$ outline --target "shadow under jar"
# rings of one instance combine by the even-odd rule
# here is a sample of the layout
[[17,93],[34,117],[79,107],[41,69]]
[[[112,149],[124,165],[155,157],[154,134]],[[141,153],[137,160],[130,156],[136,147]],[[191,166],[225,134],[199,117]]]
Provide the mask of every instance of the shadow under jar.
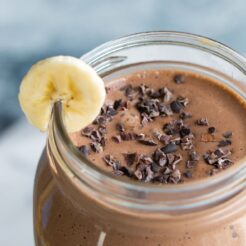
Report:
[[[122,180],[102,170],[81,155],[71,142],[64,128],[62,120],[62,109],[60,104],[55,104],[50,125],[47,145],[40,160],[36,175],[34,193],[34,228],[36,245],[40,246],[87,245],[97,246],[132,245],[136,246],[155,245],[176,246],[183,245],[246,246],[246,160],[242,160],[223,172],[209,178],[176,185],[158,185]],[[246,101],[246,63],[245,59],[232,50],[221,44],[206,38],[184,33],[164,32],[150,32],[133,35],[109,42],[93,50],[82,57],[85,62],[91,65],[104,80],[106,84],[114,79],[136,71],[150,69],[175,69],[189,71],[208,76],[229,87]]]

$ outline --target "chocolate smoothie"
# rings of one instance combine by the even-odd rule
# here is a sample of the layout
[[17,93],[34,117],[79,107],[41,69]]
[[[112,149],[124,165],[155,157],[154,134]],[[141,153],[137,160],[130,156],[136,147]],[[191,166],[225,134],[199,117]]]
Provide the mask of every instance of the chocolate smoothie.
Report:
[[179,183],[207,177],[229,167],[246,155],[246,106],[240,98],[227,88],[222,88],[216,81],[204,76],[182,71],[163,70],[138,72],[111,82],[107,87],[107,99],[101,114],[92,125],[87,127],[80,132],[71,135],[74,144],[97,165],[101,168],[120,176],[127,176],[135,180],[157,183]]
[[[82,154],[87,156],[91,161],[101,169],[111,173],[118,179],[130,180],[162,186],[169,184],[178,186],[183,183],[203,179],[205,183],[210,177],[234,165],[246,155],[246,104],[242,99],[227,87],[223,87],[216,81],[208,77],[186,71],[168,70],[151,70],[131,74],[113,81],[107,85],[107,96],[105,104],[100,114],[93,124],[80,131],[70,135],[73,142],[78,148]],[[184,246],[213,245],[244,246],[246,241],[245,228],[245,212],[239,212],[223,222],[213,223],[205,229],[200,229],[203,219],[209,217],[214,213],[220,215],[215,211],[209,210],[199,215],[196,224],[185,217],[179,223],[180,227],[171,221],[169,216],[156,222],[143,214],[127,226],[126,221],[132,216],[117,212],[96,203],[86,196],[77,197],[82,201],[79,205],[71,201],[61,186],[59,187],[51,172],[46,152],[44,152],[39,165],[36,178],[34,198],[34,217],[36,245],[64,246],[68,245],[75,246],[119,246],[129,245],[140,246]],[[110,220],[104,229],[98,226],[101,217]],[[148,222],[151,230],[137,230],[138,226],[142,228]],[[230,205],[226,202],[217,209],[221,212]],[[59,174],[59,170],[54,169],[57,174],[57,179],[61,179],[63,184],[67,182]],[[91,216],[92,212],[98,215],[95,217]]]

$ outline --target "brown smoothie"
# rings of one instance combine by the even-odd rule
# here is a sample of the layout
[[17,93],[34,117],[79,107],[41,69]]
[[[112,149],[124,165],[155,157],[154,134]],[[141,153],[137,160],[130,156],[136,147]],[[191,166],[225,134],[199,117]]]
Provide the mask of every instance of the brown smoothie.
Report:
[[[204,76],[188,72],[168,70],[160,70],[156,71],[147,71],[135,73],[111,82],[107,87],[107,97],[103,111],[94,124],[79,132],[71,135],[72,140],[76,146],[80,147],[81,152],[85,154],[99,167],[120,176],[128,176],[136,180],[158,183],[178,183],[207,177],[229,167],[246,155],[246,104],[234,93],[227,88],[220,86],[216,81]],[[151,163],[151,170],[146,169],[143,165]],[[162,175],[163,171],[167,175]],[[216,157],[217,153],[220,158]]]
[[[168,183],[177,184],[204,178],[204,183],[212,175],[231,167],[246,155],[246,106],[243,100],[229,89],[221,86],[215,81],[210,78],[189,72],[170,70],[158,70],[134,73],[111,82],[107,86],[107,98],[101,114],[94,123],[81,131],[70,135],[73,142],[96,166],[111,173],[117,178],[127,180],[131,179],[137,182],[148,182],[160,185]],[[57,168],[52,176],[51,169],[54,164],[46,157],[48,152],[44,151],[36,174],[34,198],[34,221],[36,245],[63,246],[130,246],[182,246],[213,245],[244,246],[246,241],[245,211],[238,210],[236,205],[245,194],[239,194],[232,199],[216,207],[200,212],[196,219],[192,220],[187,216],[177,223],[172,221],[168,214],[166,218],[149,219],[147,214],[131,216],[112,209],[96,202],[88,196],[81,193],[75,194],[80,202],[74,203],[67,194],[74,191]],[[229,214],[225,209],[229,207],[230,212],[234,208],[232,215],[224,220],[221,214]],[[101,219],[107,220],[105,228],[99,225]],[[211,218],[211,222],[203,222],[204,218]],[[210,215],[218,216],[218,223],[215,219]],[[147,223],[148,230],[143,229]],[[204,223],[204,228],[200,227]]]

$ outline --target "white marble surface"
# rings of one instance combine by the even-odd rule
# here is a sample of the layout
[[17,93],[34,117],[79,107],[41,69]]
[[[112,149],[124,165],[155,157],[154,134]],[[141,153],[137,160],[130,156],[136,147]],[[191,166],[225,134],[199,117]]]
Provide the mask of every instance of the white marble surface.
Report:
[[0,178],[0,192],[1,196],[0,217],[0,246],[30,246],[34,245],[33,237],[32,218],[32,194],[35,170],[38,162],[39,157],[46,140],[46,134],[41,133],[28,124],[25,119],[21,119],[18,123],[9,128],[0,138],[0,163],[1,167]]

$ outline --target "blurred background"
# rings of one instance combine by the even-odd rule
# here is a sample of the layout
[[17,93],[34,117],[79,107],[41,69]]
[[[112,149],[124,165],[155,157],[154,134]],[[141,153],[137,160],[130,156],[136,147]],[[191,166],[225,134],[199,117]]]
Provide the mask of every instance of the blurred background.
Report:
[[0,192],[1,196],[0,211],[0,245],[12,246],[34,246],[32,226],[32,193],[35,170],[39,156],[44,145],[46,136],[40,133],[26,122],[19,107],[17,99],[18,89],[21,79],[31,65],[38,60],[47,57],[61,54],[66,55],[80,56],[86,52],[102,43],[121,36],[136,32],[156,30],[169,30],[190,32],[210,37],[224,43],[242,53],[246,54],[246,5],[244,0],[200,0],[196,1],[192,0],[133,0],[116,1],[110,0],[22,0],[0,0],[0,163],[1,167],[0,178]]

